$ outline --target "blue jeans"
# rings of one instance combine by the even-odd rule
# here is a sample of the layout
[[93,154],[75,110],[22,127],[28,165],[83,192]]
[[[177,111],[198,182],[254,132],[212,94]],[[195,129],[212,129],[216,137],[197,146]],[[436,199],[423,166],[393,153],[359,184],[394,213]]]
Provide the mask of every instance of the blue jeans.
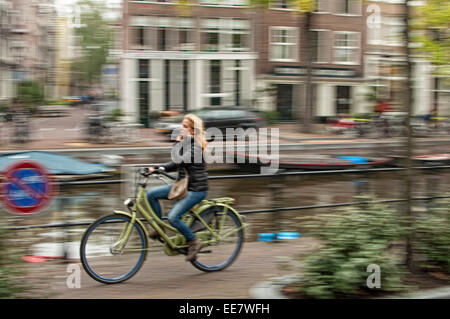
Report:
[[[191,208],[200,202],[207,197],[208,192],[204,191],[198,192],[188,191],[186,196],[180,200],[176,202],[169,212],[168,215],[168,220],[170,224],[174,227],[185,237],[187,241],[194,240],[195,236],[190,229],[185,223],[181,221],[182,216]],[[162,216],[161,207],[159,201],[161,199],[168,199],[167,197],[171,189],[172,185],[164,185],[152,189],[147,192],[147,198],[150,205],[153,210],[157,215],[160,219]]]

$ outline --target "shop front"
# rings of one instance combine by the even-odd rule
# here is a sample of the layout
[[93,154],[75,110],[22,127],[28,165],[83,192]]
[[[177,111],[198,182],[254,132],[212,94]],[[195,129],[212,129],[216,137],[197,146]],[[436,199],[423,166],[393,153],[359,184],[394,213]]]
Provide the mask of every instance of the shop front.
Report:
[[[319,121],[326,121],[326,118],[366,111],[368,107],[363,97],[364,93],[364,84],[358,73],[354,69],[348,68],[321,68],[313,67],[312,72],[313,117]],[[267,94],[273,95],[273,99],[268,99],[263,96],[258,97],[263,110],[269,110],[268,101],[272,102],[271,110],[278,111],[281,120],[301,120],[305,104],[306,90],[305,80],[306,74],[306,67],[279,65],[273,68],[272,74],[259,78],[259,87],[266,88]]]
[[121,69],[121,85],[122,89],[121,100],[123,110],[129,121],[136,122],[149,126],[149,120],[160,111],[175,110],[186,112],[212,106],[232,107],[237,106],[247,106],[251,102],[254,89],[254,55],[245,53],[222,54],[214,53],[186,53],[168,52],[164,53],[154,52],[128,52],[122,60]]

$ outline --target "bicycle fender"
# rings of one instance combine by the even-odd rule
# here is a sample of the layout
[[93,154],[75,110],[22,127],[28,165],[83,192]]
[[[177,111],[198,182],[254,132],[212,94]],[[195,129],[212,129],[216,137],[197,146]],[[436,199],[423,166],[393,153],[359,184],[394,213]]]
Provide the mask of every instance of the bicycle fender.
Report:
[[247,226],[247,224],[245,221],[245,217],[240,214],[231,206],[226,204],[220,203],[215,205],[225,207],[230,211],[237,217],[240,222],[242,226],[242,230],[244,238],[245,238]]
[[233,207],[227,204],[223,203],[214,202],[208,201],[210,202],[205,203],[200,206],[195,210],[197,214],[199,214],[205,210],[215,206],[218,206],[226,208],[230,211],[237,217],[240,222],[242,226],[242,230],[244,235],[245,236],[247,225],[243,216],[238,213]]
[[[149,236],[148,231],[146,227],[145,226],[142,221],[135,217],[135,221],[140,225],[144,232],[147,239]],[[124,215],[133,219],[133,214],[129,213],[130,212],[120,211],[114,211],[114,213],[120,215]]]

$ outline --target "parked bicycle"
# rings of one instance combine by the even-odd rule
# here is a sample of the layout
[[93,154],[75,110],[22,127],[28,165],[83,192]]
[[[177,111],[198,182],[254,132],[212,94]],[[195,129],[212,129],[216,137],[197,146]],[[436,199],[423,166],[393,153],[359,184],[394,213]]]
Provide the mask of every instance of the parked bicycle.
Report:
[[[93,222],[85,232],[82,238],[80,248],[80,256],[83,267],[90,277],[101,283],[108,284],[120,283],[130,278],[138,272],[146,259],[149,248],[149,233],[144,224],[145,220],[159,235],[159,240],[163,245],[164,252],[169,256],[186,255],[188,246],[185,237],[176,229],[159,218],[152,209],[146,197],[146,189],[149,177],[154,177],[168,184],[168,179],[176,179],[165,172],[158,170],[149,173],[148,169],[141,169],[135,172],[136,187],[134,197],[127,199],[124,203],[129,212],[117,211],[111,214],[100,218]],[[237,258],[242,248],[245,236],[246,225],[243,218],[232,206],[234,198],[222,197],[203,201],[196,205],[184,216],[183,220],[191,229],[204,245],[195,259],[190,262],[196,268],[205,272],[211,272],[220,271],[230,266]],[[138,214],[142,214],[143,218],[138,218]],[[168,232],[174,233],[169,237]]]
[[25,111],[18,111],[13,115],[12,119],[13,123],[13,134],[12,139],[13,143],[18,143],[22,144],[28,142],[30,138],[30,124],[29,122],[30,118],[29,114]]
[[90,106],[90,111],[87,116],[83,122],[83,128],[84,136],[87,141],[91,143],[106,143],[110,137],[109,126],[106,120],[103,109],[103,105],[98,103]]

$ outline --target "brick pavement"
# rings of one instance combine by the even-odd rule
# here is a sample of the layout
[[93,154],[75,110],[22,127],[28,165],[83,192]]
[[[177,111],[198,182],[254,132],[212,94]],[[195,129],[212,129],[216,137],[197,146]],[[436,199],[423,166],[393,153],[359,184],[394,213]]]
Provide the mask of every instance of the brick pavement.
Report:
[[113,147],[124,146],[129,147],[170,145],[170,141],[158,134],[152,129],[138,129],[138,135],[143,141],[124,144],[118,144],[108,140],[105,144],[89,143],[85,140],[83,132],[83,122],[90,111],[84,107],[74,107],[70,113],[66,116],[56,117],[35,117],[30,120],[31,138],[29,142],[23,144],[11,143],[11,137],[13,133],[12,123],[3,123],[2,133],[1,137],[0,150],[43,149],[55,148],[53,149],[108,147]]
[[152,299],[205,299],[209,298],[220,299],[250,298],[249,289],[260,281],[294,272],[294,270],[285,270],[280,268],[280,260],[291,259],[290,263],[295,266],[296,254],[304,254],[313,250],[316,243],[312,238],[302,237],[277,243],[267,242],[255,242],[245,243],[240,255],[233,265],[224,271],[213,273],[204,273],[194,268],[191,264],[184,261],[184,256],[169,257],[159,251],[150,252],[141,270],[131,279],[123,283],[115,285],[104,285],[93,280],[84,271],[78,261],[71,262],[81,267],[81,288],[67,289],[66,281],[69,274],[66,269],[68,265],[60,261],[49,261],[44,263],[27,264],[28,274],[25,278],[27,283],[33,283],[35,288],[30,294],[36,296],[57,299],[99,298],[104,299],[126,298],[135,299],[147,298]]
[[[136,142],[124,144],[118,144],[111,141],[104,144],[88,143],[84,138],[82,130],[82,123],[89,111],[86,107],[74,107],[68,116],[56,117],[39,117],[31,119],[32,140],[24,144],[15,144],[10,141],[13,132],[11,123],[3,124],[0,147],[0,150],[47,149],[93,148],[99,147],[103,148],[110,147],[131,147],[164,146],[171,145],[171,143],[166,137],[155,132],[153,128],[141,129],[138,130],[138,134],[141,139],[141,142]],[[336,138],[338,136],[324,132],[323,125],[318,124],[314,126],[314,133],[308,134],[300,133],[300,123],[281,123],[274,125],[268,127],[270,128],[280,128],[280,141],[283,143],[292,143],[301,142],[302,139],[327,138]]]
[[[123,144],[114,143],[114,141],[108,141],[104,144],[88,143],[84,138],[82,130],[82,123],[88,114],[89,110],[85,107],[74,107],[67,116],[57,117],[39,117],[31,119],[32,140],[24,144],[14,144],[9,140],[13,132],[11,123],[4,123],[0,131],[0,150],[12,150],[16,151],[25,149],[29,150],[56,149],[91,148],[129,147],[170,146],[172,143],[164,136],[157,133],[151,128],[146,128],[138,129],[137,133],[142,141]],[[280,143],[300,143],[311,144],[362,142],[387,141],[399,140],[398,138],[380,139],[352,139],[345,136],[333,134],[325,130],[324,124],[313,124],[313,133],[307,134],[300,132],[301,124],[297,123],[278,123],[267,128],[278,128],[280,133]],[[449,136],[438,136],[437,139],[448,139]]]

